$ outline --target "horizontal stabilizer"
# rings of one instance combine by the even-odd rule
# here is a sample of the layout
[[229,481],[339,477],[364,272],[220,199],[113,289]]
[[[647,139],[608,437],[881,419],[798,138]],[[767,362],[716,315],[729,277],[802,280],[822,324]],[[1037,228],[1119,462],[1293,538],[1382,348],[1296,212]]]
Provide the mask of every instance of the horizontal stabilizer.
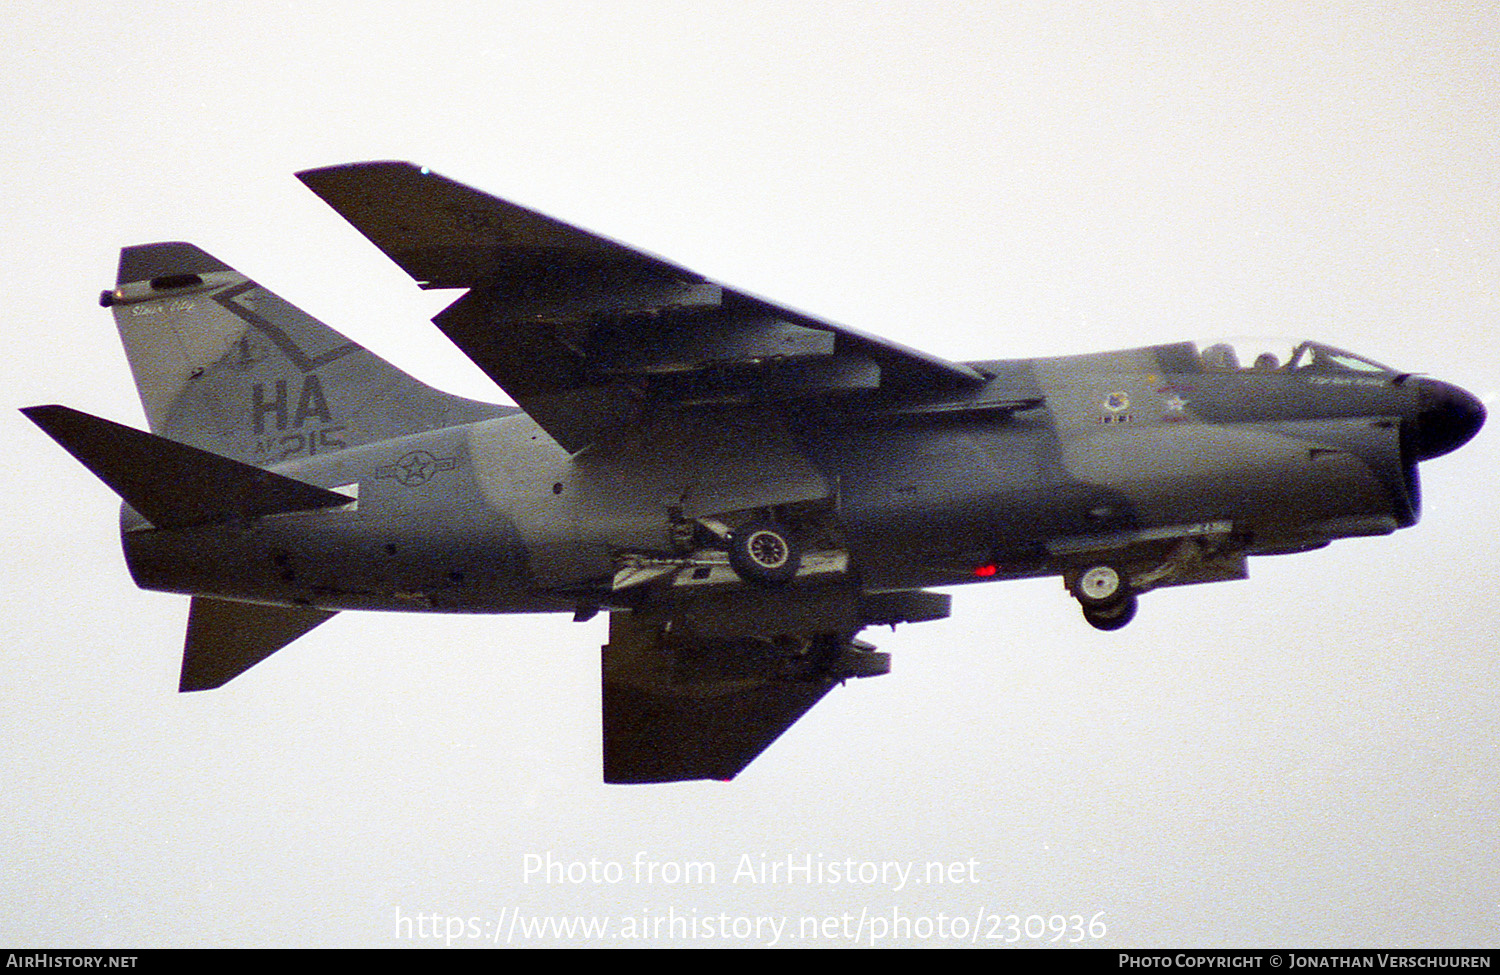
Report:
[[299,607],[272,606],[228,601],[198,596],[191,603],[179,688],[183,692],[218,688],[333,616],[335,612]]
[[63,406],[48,405],[24,408],[22,412],[157,528],[170,529],[285,512],[342,506],[350,503],[350,497]]

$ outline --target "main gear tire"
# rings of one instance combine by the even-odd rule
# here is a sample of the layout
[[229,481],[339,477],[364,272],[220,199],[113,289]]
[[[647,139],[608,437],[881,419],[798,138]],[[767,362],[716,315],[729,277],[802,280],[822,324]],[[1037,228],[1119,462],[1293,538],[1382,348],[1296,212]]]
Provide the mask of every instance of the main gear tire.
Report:
[[750,583],[763,586],[777,586],[786,584],[796,576],[801,564],[801,551],[793,535],[783,526],[766,518],[743,526],[732,533],[729,540],[729,562],[740,577]]

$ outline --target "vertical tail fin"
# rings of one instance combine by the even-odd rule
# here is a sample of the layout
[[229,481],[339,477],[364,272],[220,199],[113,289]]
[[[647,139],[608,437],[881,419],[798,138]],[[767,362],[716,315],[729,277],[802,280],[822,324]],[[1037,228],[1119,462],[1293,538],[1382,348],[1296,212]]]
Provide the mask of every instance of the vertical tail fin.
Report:
[[134,246],[122,249],[115,290],[103,293],[100,303],[112,308],[152,433],[261,466],[351,446],[502,415],[509,410],[442,393],[419,382],[195,246],[178,242]]

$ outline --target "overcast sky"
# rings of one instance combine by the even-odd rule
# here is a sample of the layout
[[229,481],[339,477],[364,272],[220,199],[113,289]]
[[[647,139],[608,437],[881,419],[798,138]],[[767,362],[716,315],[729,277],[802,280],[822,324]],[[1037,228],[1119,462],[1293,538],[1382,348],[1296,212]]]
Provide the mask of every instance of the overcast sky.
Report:
[[[1,19],[0,278],[10,355],[0,357],[5,651],[0,656],[0,943],[19,946],[430,946],[419,917],[473,918],[485,935],[520,918],[605,919],[614,934],[681,917],[654,942],[766,944],[770,928],[736,937],[737,919],[782,918],[792,945],[804,918],[907,919],[892,943],[998,943],[1057,915],[1097,922],[1087,945],[1476,946],[1500,941],[1497,462],[1496,431],[1423,468],[1425,519],[1408,532],[1251,564],[1251,580],[1152,593],[1120,634],[1095,633],[1056,580],[964,587],[951,620],[865,634],[894,656],[892,674],[839,688],[734,782],[610,788],[600,784],[597,656],[605,621],[343,614],[218,692],[175,693],[187,599],[135,590],[117,549],[117,498],[12,409],[52,401],[145,426],[109,314],[96,305],[123,244],[189,239],[435,386],[492,400],[501,396],[426,320],[453,296],[425,293],[291,176],[304,167],[404,158],[788,305],[954,359],[1038,356],[1237,334],[1310,336],[1462,385],[1497,405],[1500,308],[1500,14],[1488,3],[1273,3],[719,4],[10,4]],[[815,863],[963,864],[944,885],[802,877],[750,884],[740,866]],[[543,883],[526,868],[549,855],[560,864],[618,866],[622,877]],[[662,882],[691,862],[696,883]]]

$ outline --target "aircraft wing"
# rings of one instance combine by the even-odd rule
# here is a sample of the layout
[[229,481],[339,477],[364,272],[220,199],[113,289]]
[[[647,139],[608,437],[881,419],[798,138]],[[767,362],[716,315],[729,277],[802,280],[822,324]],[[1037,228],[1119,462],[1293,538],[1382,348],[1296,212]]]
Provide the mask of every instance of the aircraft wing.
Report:
[[834,687],[847,678],[885,673],[889,658],[839,633],[784,634],[774,637],[727,636],[700,631],[685,620],[665,621],[622,611],[610,615],[610,636],[602,657],[603,736],[604,779],[611,783],[640,783],[733,778]]
[[433,319],[456,344],[564,447],[575,452],[642,418],[658,407],[833,397],[872,391],[924,395],[979,387],[987,378],[970,367],[900,346],[719,285],[669,261],[488,195],[406,162],[367,162],[306,171],[297,176],[425,288],[467,288],[468,292]]

